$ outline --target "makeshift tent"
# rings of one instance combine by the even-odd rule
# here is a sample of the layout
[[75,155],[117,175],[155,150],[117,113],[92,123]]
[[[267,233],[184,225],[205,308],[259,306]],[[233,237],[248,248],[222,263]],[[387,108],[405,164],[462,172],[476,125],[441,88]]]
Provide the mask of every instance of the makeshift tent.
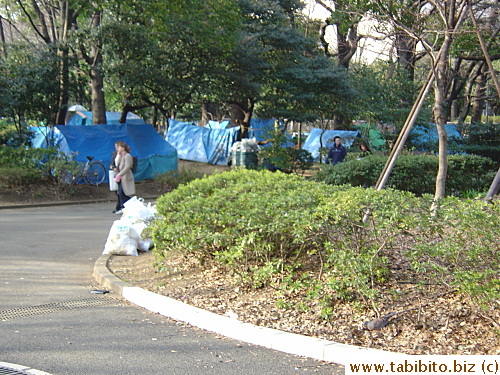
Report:
[[368,141],[369,146],[374,149],[383,149],[386,145],[386,141],[381,131],[378,130],[375,125],[366,123],[362,124],[356,126],[355,128],[360,131],[360,136]]
[[121,124],[117,125],[71,126],[63,125],[55,126],[49,131],[39,130],[37,138],[33,142],[34,147],[46,148],[48,143],[56,147],[61,151],[69,155],[75,155],[75,161],[86,163],[86,156],[93,156],[107,168],[110,164],[115,142],[121,140],[130,146],[132,155],[139,158],[137,171],[134,175],[137,181],[154,177],[159,174],[178,169],[177,151],[158,134],[150,124],[140,125]]
[[198,126],[184,122],[170,119],[168,128],[165,138],[172,146],[176,148],[179,158],[187,160],[222,165],[227,165],[229,160],[230,152],[232,144],[237,140],[239,132],[239,128],[235,127],[224,129],[214,129]]
[[359,137],[359,131],[333,130],[325,130],[317,128],[312,128],[302,147],[302,149],[309,151],[313,157],[316,162],[319,158],[319,152],[321,147],[326,148],[331,148],[334,143],[334,137],[339,136],[344,147],[348,148],[352,146],[356,137]]
[[[258,141],[266,141],[272,136],[272,132],[275,128],[276,124],[276,120],[274,119],[265,120],[253,118],[250,121],[250,125],[248,137],[250,138],[254,138]],[[291,134],[287,132],[284,132],[284,135],[288,140],[284,143],[280,145],[285,148],[292,147],[296,144],[289,140],[292,138]],[[281,129],[286,125],[281,121],[277,124]],[[268,143],[260,147],[268,147],[272,145],[272,143]]]
[[[74,115],[68,120],[67,125],[92,125],[92,112],[88,111],[76,111]],[[106,112],[106,117],[107,125],[120,125],[121,112]],[[126,124],[130,124],[137,125],[145,124],[144,120],[135,114],[128,112],[126,119]]]
[[[429,127],[418,125],[413,127],[410,133],[411,141],[412,145],[419,151],[437,151],[439,139],[436,126],[435,124],[429,124]],[[447,134],[449,140],[456,139],[462,139],[461,135],[457,128],[457,124],[445,124],[445,130]]]

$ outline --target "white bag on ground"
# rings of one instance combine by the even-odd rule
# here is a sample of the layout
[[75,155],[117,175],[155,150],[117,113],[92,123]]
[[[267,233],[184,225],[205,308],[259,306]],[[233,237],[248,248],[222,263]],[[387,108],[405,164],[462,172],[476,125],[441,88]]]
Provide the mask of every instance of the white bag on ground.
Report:
[[138,249],[139,251],[146,252],[150,250],[153,246],[153,240],[149,238],[145,238],[147,239],[139,239],[138,242]]
[[133,222],[131,225],[137,236],[138,240],[138,250],[143,252],[147,252],[148,251],[153,247],[153,243],[152,239],[148,237],[144,231],[147,227],[146,223],[145,223],[141,221],[137,222]]
[[112,170],[109,170],[109,190],[112,191],[117,191],[118,189],[118,185],[115,179],[117,173]]
[[138,254],[137,250],[138,246],[138,237],[137,233],[130,222],[126,220],[115,220],[111,228],[104,248],[103,255],[111,254],[137,256]]
[[137,218],[143,221],[151,220],[154,216],[154,212],[151,209],[150,203],[147,207],[144,203],[144,201],[142,198],[138,198],[135,196],[131,198],[131,199],[124,203],[124,215],[132,221],[136,221],[132,218]]

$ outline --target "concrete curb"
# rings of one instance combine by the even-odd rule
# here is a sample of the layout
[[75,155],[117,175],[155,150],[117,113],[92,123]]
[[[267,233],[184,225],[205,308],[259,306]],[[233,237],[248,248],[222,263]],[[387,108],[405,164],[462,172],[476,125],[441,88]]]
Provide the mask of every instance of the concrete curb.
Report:
[[[54,206],[77,205],[87,204],[106,203],[115,202],[115,199],[95,199],[97,200],[75,201],[63,201],[55,202],[35,203],[15,204],[11,204],[0,206],[0,209],[11,209],[28,208],[49,207]],[[140,197],[146,200],[155,200],[159,197],[155,196],[148,196],[144,197]]]
[[133,286],[123,281],[110,272],[107,265],[111,255],[101,255],[96,261],[94,269],[94,277],[100,285],[132,303],[151,311],[172,319],[185,322],[193,326],[244,342],[291,354],[344,365],[358,361],[362,358],[365,362],[379,362],[384,360],[409,357],[405,354],[385,351],[354,346],[296,334],[284,332],[274,329],[257,326],[228,317],[215,314],[170,298],[156,294],[138,287]]

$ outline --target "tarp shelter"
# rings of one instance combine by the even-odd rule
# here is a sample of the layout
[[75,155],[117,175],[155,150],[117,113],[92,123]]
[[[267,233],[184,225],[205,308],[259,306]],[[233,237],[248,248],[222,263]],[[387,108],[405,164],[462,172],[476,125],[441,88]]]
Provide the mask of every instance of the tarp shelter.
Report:
[[[76,111],[74,115],[68,120],[67,125],[92,125],[92,112],[88,111]],[[120,125],[121,112],[106,112],[106,117],[107,125]],[[128,112],[126,119],[126,124],[130,124],[137,125],[145,124],[145,121],[134,113]]]
[[231,147],[238,137],[240,128],[236,127],[221,129],[215,129],[202,127],[172,119],[170,119],[168,129],[165,136],[166,141],[176,149],[180,159],[222,165],[227,165],[229,160]]
[[47,136],[52,146],[69,155],[74,155],[76,161],[86,163],[86,156],[93,156],[107,168],[110,164],[115,142],[121,140],[130,146],[132,155],[139,158],[137,171],[134,176],[137,181],[153,178],[157,175],[173,170],[178,170],[178,160],[176,150],[158,134],[151,124],[140,125],[123,124],[117,125],[70,126],[66,125],[55,126],[49,131],[39,130],[38,134],[33,143],[34,147],[47,148]]
[[302,149],[309,151],[313,157],[315,161],[318,161],[321,147],[326,148],[331,148],[334,143],[334,137],[339,136],[344,147],[348,148],[352,146],[356,137],[359,137],[359,131],[333,130],[325,130],[317,128],[312,128],[302,147]]
[[[266,141],[272,136],[272,132],[275,128],[276,124],[276,120],[274,119],[263,120],[263,119],[252,118],[250,121],[250,126],[248,134],[248,138],[254,138],[258,141]],[[289,132],[284,132],[284,135],[288,140],[283,144],[280,145],[285,148],[292,147],[296,144],[291,141],[291,136]],[[278,125],[281,130],[286,125],[282,122],[279,122]],[[260,147],[267,147],[272,145],[272,143],[268,143]]]
[[[412,139],[412,144],[417,150],[422,151],[437,151],[439,139],[436,126],[435,124],[429,124],[429,127],[418,125],[412,128],[410,135]],[[448,139],[450,140],[454,138],[457,139],[461,139],[462,137],[458,129],[456,124],[445,124],[445,130],[447,134]]]

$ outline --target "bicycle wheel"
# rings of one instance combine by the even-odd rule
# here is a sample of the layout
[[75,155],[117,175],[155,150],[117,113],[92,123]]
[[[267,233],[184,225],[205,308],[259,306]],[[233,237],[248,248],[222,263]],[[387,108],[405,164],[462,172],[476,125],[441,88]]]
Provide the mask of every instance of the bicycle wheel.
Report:
[[85,173],[85,177],[88,183],[94,185],[98,186],[100,184],[105,180],[106,174],[107,173],[106,169],[101,163],[97,162],[94,162],[90,163]]

